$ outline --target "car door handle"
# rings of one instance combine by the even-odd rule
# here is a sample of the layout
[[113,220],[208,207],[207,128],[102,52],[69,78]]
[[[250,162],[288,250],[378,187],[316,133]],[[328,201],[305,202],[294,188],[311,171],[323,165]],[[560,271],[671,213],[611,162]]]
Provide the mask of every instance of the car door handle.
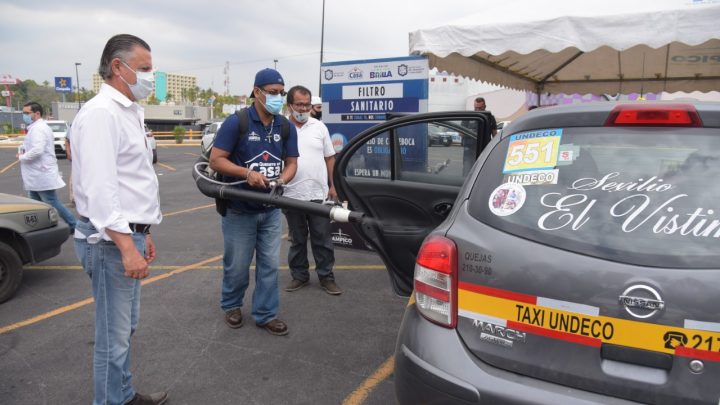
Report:
[[433,209],[435,214],[445,217],[449,214],[452,208],[452,204],[450,203],[441,203],[436,205],[435,205]]

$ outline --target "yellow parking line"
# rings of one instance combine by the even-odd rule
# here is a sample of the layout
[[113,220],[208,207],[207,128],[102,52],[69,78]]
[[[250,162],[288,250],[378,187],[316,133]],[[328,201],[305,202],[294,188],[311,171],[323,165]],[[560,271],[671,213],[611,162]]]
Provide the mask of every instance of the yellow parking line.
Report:
[[379,384],[390,376],[394,369],[394,358],[390,357],[369,377],[355,390],[347,397],[343,400],[342,405],[360,405],[366,400],[368,396]]
[[[80,301],[45,313],[7,326],[0,327],[0,335],[23,327],[28,326],[82,307],[90,304],[94,302],[94,298],[87,298]],[[142,285],[146,285],[172,276],[186,271],[191,270],[222,259],[222,255],[220,255],[186,266],[184,266],[170,272],[146,279],[141,282]]]
[[172,171],[176,171],[177,170],[173,167],[166,164],[161,163],[157,163],[157,165],[161,166],[167,169]]
[[196,153],[192,153],[186,152],[183,154],[188,155],[195,157],[200,157],[201,155]]
[[196,207],[188,209],[173,212],[165,214],[163,214],[163,217],[168,217],[179,214],[198,210],[213,207],[215,207],[215,203]]
[[2,169],[0,170],[0,174],[2,174],[9,170],[11,168],[15,165],[18,164],[19,160],[15,160],[14,162],[6,166]]
[[[28,266],[23,269],[25,270],[83,270],[82,266],[76,265],[47,265],[45,266]],[[381,265],[337,265],[332,268],[335,270],[383,270],[387,267]],[[186,267],[185,266],[173,265],[160,265],[158,266],[150,266],[150,270],[174,270]],[[199,266],[193,268],[196,270],[222,270],[223,266],[218,265],[214,266]],[[278,270],[289,270],[289,266],[280,266]],[[255,265],[252,263],[251,267]]]

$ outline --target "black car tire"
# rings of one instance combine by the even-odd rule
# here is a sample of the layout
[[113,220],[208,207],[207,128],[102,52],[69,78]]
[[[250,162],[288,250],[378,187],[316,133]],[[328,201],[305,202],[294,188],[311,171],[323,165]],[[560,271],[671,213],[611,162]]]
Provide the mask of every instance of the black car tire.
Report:
[[22,262],[20,258],[13,248],[2,242],[0,242],[0,303],[6,301],[12,297],[19,286],[22,279]]
[[155,164],[156,164],[158,159],[157,154],[157,149],[155,149],[152,151],[153,155],[152,163]]

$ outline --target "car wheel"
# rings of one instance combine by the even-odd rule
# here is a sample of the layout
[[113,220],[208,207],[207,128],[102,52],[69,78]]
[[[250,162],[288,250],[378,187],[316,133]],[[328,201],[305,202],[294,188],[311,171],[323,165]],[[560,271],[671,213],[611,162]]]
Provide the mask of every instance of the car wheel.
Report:
[[152,163],[155,164],[156,164],[158,159],[157,154],[157,149],[153,149],[152,154],[153,152],[153,156]]
[[22,261],[16,252],[8,245],[0,241],[0,303],[6,301],[12,297],[19,286],[22,278]]

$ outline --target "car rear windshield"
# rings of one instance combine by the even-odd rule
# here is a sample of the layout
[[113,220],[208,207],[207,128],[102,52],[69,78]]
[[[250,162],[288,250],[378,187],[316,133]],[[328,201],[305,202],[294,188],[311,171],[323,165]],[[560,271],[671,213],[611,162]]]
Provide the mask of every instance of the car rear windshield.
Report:
[[63,123],[50,123],[49,126],[53,132],[66,132],[67,130],[67,125]]
[[497,229],[531,240],[563,249],[620,262],[657,267],[700,268],[717,268],[720,255],[720,135],[716,129],[698,128],[606,128],[558,128],[520,133],[504,139],[494,147],[483,166],[470,196],[469,211],[472,216]]

